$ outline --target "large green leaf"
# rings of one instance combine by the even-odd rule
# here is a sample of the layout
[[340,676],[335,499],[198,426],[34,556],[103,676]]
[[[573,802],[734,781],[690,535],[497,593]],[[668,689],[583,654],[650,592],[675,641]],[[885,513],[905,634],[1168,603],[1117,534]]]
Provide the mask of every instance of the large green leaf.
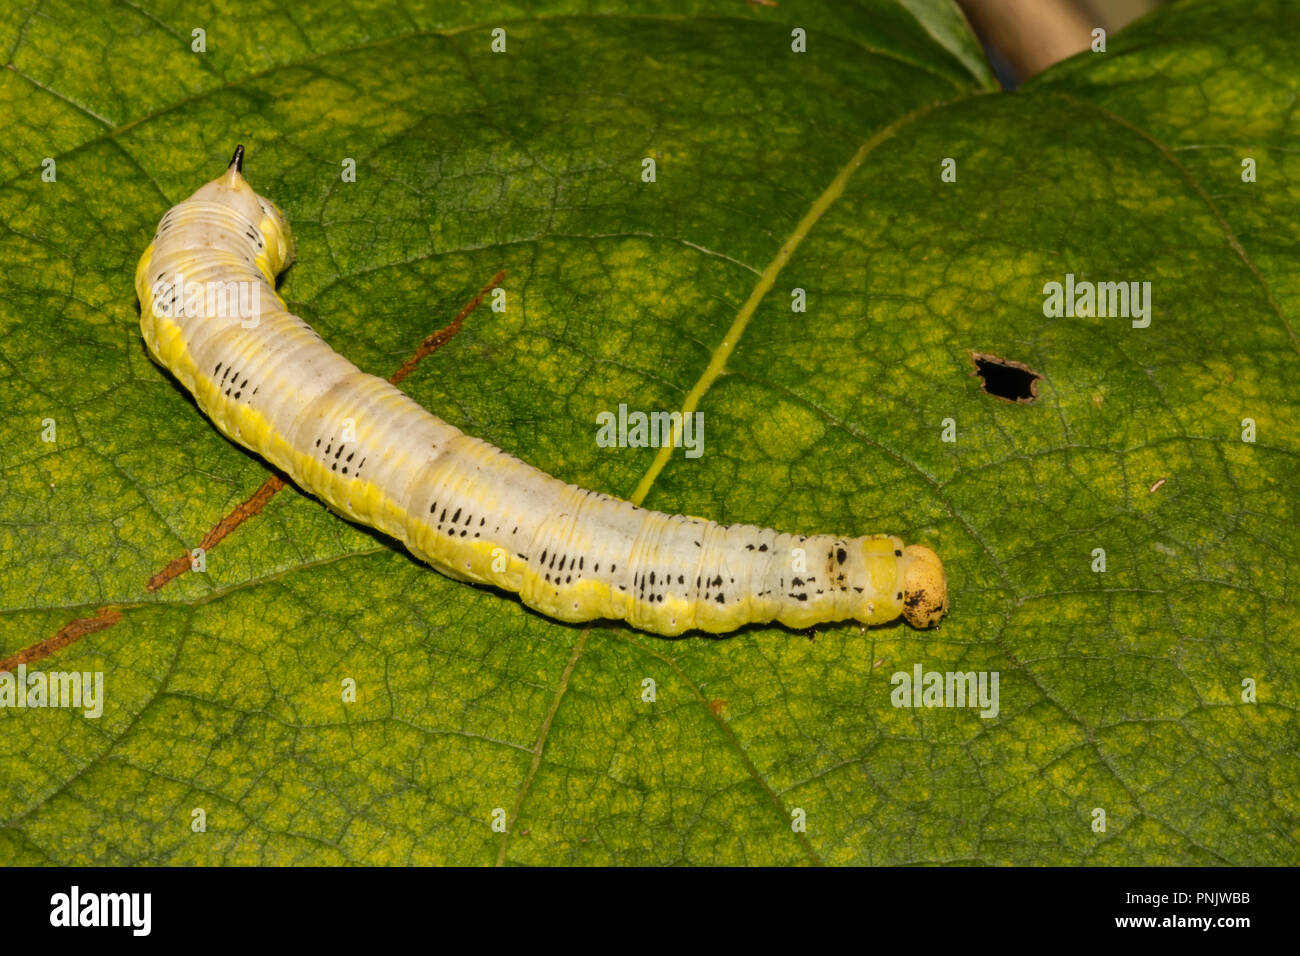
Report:
[[[1010,94],[997,93],[961,17],[947,2],[588,2],[410,7],[210,4],[202,20],[176,6],[110,8],[70,2],[0,13],[0,184],[0,592],[0,654],[11,655],[98,613],[106,625],[30,666],[105,673],[103,717],[56,709],[0,711],[0,862],[1297,863],[1300,831],[1297,696],[1297,315],[1300,311],[1296,11],[1290,2],[1183,2]],[[822,627],[812,636],[772,628],[670,641],[616,626],[562,627],[498,593],[451,582],[290,488],[208,554],[208,566],[152,593],[144,583],[263,483],[268,468],[222,438],[141,346],[132,271],[162,212],[219,171],[236,141],[248,145],[247,176],[286,210],[300,244],[281,291],[337,349],[382,376],[504,267],[507,310],[482,309],[403,385],[430,410],[567,480],[626,497],[645,481],[649,507],[803,531],[890,532],[934,546],[950,571],[953,610],[940,629]],[[704,457],[596,447],[596,414],[607,409],[676,409],[697,398],[706,423]],[[924,669],[1000,673],[1000,713],[892,707],[892,673]],[[1077,279],[1152,282],[1152,321],[1043,315],[1044,283]],[[981,392],[971,352],[1013,358],[1041,374],[1036,402],[1010,405]],[[807,53],[791,52],[792,28],[807,29]],[[491,52],[492,28],[506,29],[507,53]],[[190,52],[194,28],[206,29],[207,53]]]

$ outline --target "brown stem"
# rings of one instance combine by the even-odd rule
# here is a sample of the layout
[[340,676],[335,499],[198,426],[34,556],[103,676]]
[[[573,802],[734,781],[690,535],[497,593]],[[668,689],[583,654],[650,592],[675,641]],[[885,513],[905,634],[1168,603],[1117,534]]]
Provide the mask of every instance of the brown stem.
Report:
[[1091,30],[1099,24],[1091,22],[1068,0],[958,0],[977,31],[1012,65],[1022,79],[1027,79],[1057,62],[1089,48],[1092,40]]

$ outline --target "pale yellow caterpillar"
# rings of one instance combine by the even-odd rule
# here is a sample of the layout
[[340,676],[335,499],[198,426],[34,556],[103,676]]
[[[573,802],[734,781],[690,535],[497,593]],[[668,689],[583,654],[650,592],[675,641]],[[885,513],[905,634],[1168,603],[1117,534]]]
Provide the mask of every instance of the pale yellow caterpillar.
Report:
[[517,592],[526,605],[564,622],[619,618],[640,629],[671,636],[693,629],[723,633],[749,623],[776,621],[796,629],[847,618],[878,625],[902,616],[915,627],[934,626],[947,610],[947,585],[942,563],[932,550],[888,536],[793,535],[746,525],[723,526],[699,518],[661,514],[556,479],[432,415],[383,379],[364,373],[333,350],[277,296],[273,280],[294,256],[290,230],[279,208],[255,193],[242,176],[242,145],[224,174],[166,212],[135,273],[143,337],[154,357],[194,395],[199,406],[225,435],[276,465],[338,513],[400,539],[413,554],[450,577]]

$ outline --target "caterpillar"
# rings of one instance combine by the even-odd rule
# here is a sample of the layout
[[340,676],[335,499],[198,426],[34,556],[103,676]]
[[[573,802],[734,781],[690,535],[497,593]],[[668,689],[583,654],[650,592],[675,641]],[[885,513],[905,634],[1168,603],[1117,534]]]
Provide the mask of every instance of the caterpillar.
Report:
[[[293,237],[283,212],[252,189],[243,176],[243,146],[238,146],[226,171],[165,213],[136,270],[142,336],[153,357],[193,394],[198,405],[224,435],[275,465],[337,513],[401,541],[411,553],[448,577],[513,591],[531,608],[565,623],[614,618],[642,630],[669,636],[692,630],[723,633],[750,623],[775,621],[794,629],[851,618],[873,626],[902,617],[917,629],[936,625],[948,608],[944,567],[932,549],[890,536],[797,535],[746,525],[723,526],[700,518],[663,514],[561,481],[436,417],[388,382],[359,370],[286,306],[275,289],[275,278],[294,259]],[[213,288],[249,309],[213,308]]]

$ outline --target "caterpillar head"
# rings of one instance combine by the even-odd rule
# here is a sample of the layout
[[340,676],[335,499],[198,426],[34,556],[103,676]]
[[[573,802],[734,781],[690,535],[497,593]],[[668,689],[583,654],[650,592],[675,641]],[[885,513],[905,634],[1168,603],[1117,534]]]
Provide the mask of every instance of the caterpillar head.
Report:
[[284,215],[274,203],[256,193],[242,175],[243,145],[238,145],[226,173],[201,187],[190,199],[225,204],[250,223],[256,225],[265,242],[265,259],[272,276],[286,268],[293,259],[294,247],[292,234]]
[[922,545],[910,545],[904,548],[902,563],[903,616],[908,623],[916,628],[923,629],[935,626],[948,610],[948,601],[946,575],[942,563],[934,551]]

